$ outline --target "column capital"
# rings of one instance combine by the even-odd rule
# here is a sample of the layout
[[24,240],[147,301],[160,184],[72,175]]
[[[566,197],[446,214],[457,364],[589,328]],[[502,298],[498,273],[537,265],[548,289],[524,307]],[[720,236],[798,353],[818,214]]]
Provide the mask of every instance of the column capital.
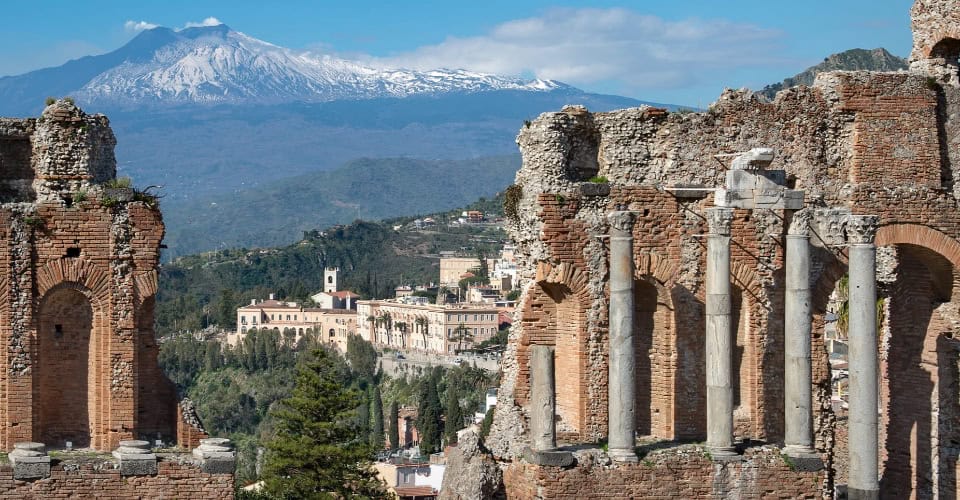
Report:
[[851,215],[847,217],[846,226],[846,235],[848,244],[873,244],[879,224],[879,217],[874,215]]
[[809,229],[813,214],[809,209],[802,209],[794,212],[791,216],[788,232],[788,236],[798,236],[809,237]]
[[708,229],[710,234],[725,236],[731,235],[731,225],[734,213],[733,209],[724,207],[713,207],[706,209],[706,218],[708,225]]
[[608,222],[613,229],[623,232],[632,233],[633,226],[636,218],[636,212],[630,211],[615,211],[607,213],[606,217]]

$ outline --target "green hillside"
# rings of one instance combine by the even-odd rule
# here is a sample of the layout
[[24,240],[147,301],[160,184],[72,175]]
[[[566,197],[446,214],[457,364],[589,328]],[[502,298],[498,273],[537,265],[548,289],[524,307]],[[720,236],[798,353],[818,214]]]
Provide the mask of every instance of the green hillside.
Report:
[[[490,254],[499,249],[506,235],[498,226],[445,227],[441,225],[429,231],[392,230],[394,226],[410,223],[411,217],[376,222],[357,221],[348,225],[330,227],[323,232],[315,229],[304,231],[302,241],[284,247],[268,249],[236,249],[217,251],[182,257],[161,267],[156,317],[158,335],[165,336],[181,331],[196,331],[214,324],[232,328],[237,307],[250,302],[253,298],[262,299],[273,293],[280,299],[302,302],[322,288],[323,267],[336,266],[342,270],[342,288],[352,290],[366,297],[390,297],[397,285],[436,282],[439,277],[439,251],[457,251],[470,256],[482,252]],[[490,211],[503,205],[499,196],[490,200],[483,199],[467,207]],[[433,214],[437,220],[453,218],[458,211]]]
[[354,160],[333,171],[318,172],[265,183],[259,187],[208,200],[192,202],[171,201],[162,206],[168,230],[165,241],[169,248],[164,258],[169,258],[219,248],[278,246],[293,242],[306,231],[335,224],[347,223],[358,219],[373,220],[404,215],[425,214],[464,205],[482,196],[491,196],[511,183],[521,163],[518,155],[461,160],[426,160],[403,158]]

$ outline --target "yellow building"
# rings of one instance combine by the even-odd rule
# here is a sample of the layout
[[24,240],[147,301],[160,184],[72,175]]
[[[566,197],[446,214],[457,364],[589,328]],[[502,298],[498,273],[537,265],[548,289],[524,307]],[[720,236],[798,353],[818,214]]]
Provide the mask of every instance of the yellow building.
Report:
[[362,300],[357,302],[357,331],[361,337],[377,345],[402,350],[411,349],[439,353],[453,353],[461,349],[466,349],[493,336],[497,331],[499,325],[497,309],[491,304],[454,304],[436,305],[421,297],[406,297],[393,300]]

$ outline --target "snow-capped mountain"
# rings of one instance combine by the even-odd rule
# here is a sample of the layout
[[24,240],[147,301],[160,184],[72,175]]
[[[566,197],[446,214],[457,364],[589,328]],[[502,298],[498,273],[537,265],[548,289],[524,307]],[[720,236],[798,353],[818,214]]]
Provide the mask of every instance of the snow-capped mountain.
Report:
[[175,31],[162,27],[144,31],[123,47],[108,54],[83,58],[56,68],[0,79],[0,96],[23,79],[45,72],[55,72],[60,82],[69,82],[74,88],[62,88],[51,95],[71,94],[82,103],[104,106],[176,103],[247,103],[320,102],[348,99],[367,99],[456,92],[476,92],[500,90],[548,91],[570,87],[554,81],[538,80],[529,81],[461,70],[416,71],[401,69],[377,69],[333,56],[292,50],[274,45],[233,30],[222,24]]

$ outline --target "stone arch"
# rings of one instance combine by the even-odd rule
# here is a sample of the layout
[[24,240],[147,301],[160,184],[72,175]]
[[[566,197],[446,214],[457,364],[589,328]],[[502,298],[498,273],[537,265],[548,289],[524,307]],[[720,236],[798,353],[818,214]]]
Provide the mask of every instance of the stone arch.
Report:
[[518,375],[515,387],[515,400],[521,405],[528,404],[530,387],[529,354],[531,345],[548,345],[555,347],[557,434],[559,439],[577,441],[587,439],[587,412],[590,374],[587,363],[587,331],[586,313],[592,300],[586,289],[586,279],[582,271],[564,262],[556,266],[542,262],[538,267],[537,279],[525,295],[523,306],[522,333],[517,350]]
[[[34,359],[36,365],[33,374],[33,407],[34,415],[33,434],[37,440],[46,440],[49,445],[62,444],[69,439],[78,446],[88,445],[98,449],[109,449],[111,420],[110,347],[111,343],[110,306],[111,281],[109,272],[100,265],[82,258],[62,258],[48,262],[36,270],[37,308]],[[81,411],[72,410],[76,415],[76,425],[65,425],[60,419],[64,410],[49,400],[52,397],[84,407]],[[64,339],[69,337],[75,339],[68,349],[77,353],[64,367],[58,364]],[[76,331],[70,332],[67,326],[70,322],[77,323]],[[81,310],[89,306],[89,321]],[[87,426],[87,433],[81,430],[81,426]],[[78,384],[86,385],[82,390]],[[70,396],[62,399],[67,392]]]
[[751,438],[761,438],[765,436],[766,430],[764,410],[768,413],[775,410],[768,408],[765,401],[764,378],[761,373],[765,351],[757,334],[763,330],[758,323],[763,315],[760,311],[762,300],[766,295],[756,275],[754,268],[742,262],[734,260],[730,265],[732,287],[731,317],[733,354],[734,426],[735,434],[740,437]]
[[109,334],[109,320],[102,307],[95,307],[91,291],[78,283],[64,282],[45,291],[40,300],[37,317],[36,347],[34,355],[33,384],[33,433],[37,441],[53,446],[63,446],[68,440],[78,447],[95,446],[103,437],[103,417],[104,403],[101,397],[104,374],[99,361],[103,356],[103,336]]

